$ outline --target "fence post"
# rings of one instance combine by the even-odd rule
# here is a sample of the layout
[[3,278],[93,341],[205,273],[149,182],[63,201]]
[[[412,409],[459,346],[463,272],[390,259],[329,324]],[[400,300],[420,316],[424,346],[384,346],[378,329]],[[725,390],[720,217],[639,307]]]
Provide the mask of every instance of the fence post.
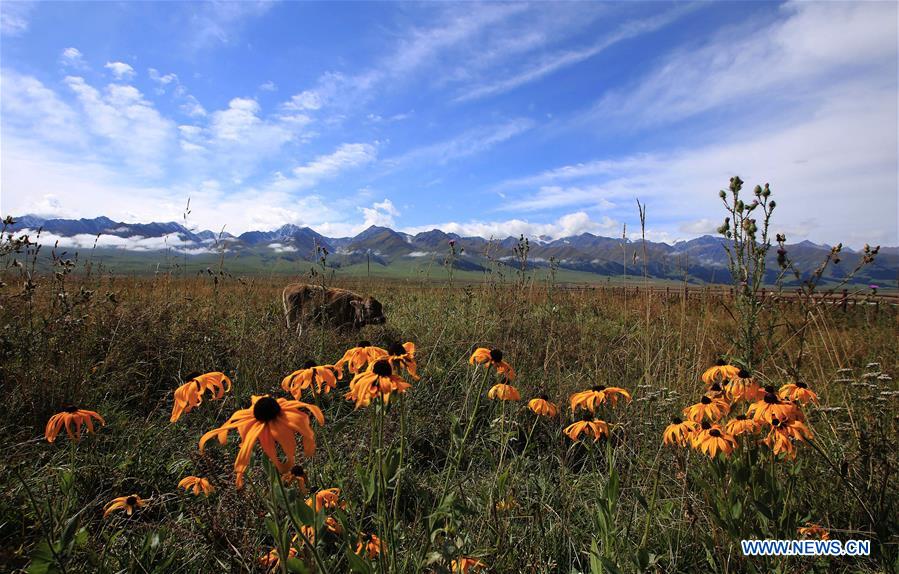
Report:
[[847,308],[848,298],[848,289],[844,288],[842,291],[841,306],[842,312],[846,312]]

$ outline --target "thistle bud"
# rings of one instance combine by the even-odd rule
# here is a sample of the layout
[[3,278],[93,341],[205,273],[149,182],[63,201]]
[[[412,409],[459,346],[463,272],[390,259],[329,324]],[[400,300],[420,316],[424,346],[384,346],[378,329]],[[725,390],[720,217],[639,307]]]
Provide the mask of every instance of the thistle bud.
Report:
[[743,181],[737,176],[735,176],[730,179],[730,187],[731,191],[738,192],[742,187]]
[[776,206],[776,202],[773,200],[769,202],[769,206],[772,211]]
[[771,194],[768,183],[766,183],[762,192],[762,197],[768,198]]
[[721,199],[725,199],[726,197],[726,193],[724,190],[720,190],[719,192],[719,196]]
[[744,209],[744,204],[742,200],[738,200],[735,206],[735,208],[738,213],[742,213]]
[[762,192],[762,190],[761,186],[757,185],[756,185],[754,189],[754,193],[756,196],[760,196]]

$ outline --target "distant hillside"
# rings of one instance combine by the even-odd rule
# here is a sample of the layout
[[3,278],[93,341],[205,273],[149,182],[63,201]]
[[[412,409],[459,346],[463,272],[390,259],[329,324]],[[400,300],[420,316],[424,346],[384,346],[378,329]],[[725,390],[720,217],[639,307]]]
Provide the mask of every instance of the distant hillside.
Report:
[[[362,265],[367,273],[372,265],[404,275],[415,269],[443,267],[450,252],[450,241],[456,248],[455,268],[467,272],[509,272],[518,264],[514,252],[519,240],[514,237],[499,238],[463,237],[436,229],[412,235],[373,225],[354,237],[329,239],[310,228],[288,224],[272,231],[251,231],[235,236],[225,233],[191,230],[176,222],[139,224],[117,222],[105,217],[78,220],[48,219],[27,215],[15,219],[8,232],[27,233],[50,247],[58,241],[60,250],[83,252],[98,245],[92,256],[109,266],[134,272],[147,271],[169,258],[199,266],[219,260],[223,254],[230,267],[235,265],[243,272],[293,272],[305,262],[317,262],[321,248],[326,250],[329,265],[351,271]],[[529,241],[528,264],[530,268],[547,268],[554,262],[558,269],[569,272],[581,279],[642,275],[642,243],[584,233],[580,235],[551,240],[540,238]],[[706,236],[674,243],[646,242],[647,272],[653,279],[720,283],[728,281],[727,260],[721,237]],[[895,286],[899,267],[899,248],[887,247],[857,278],[857,282]],[[830,247],[805,241],[787,247],[790,256],[802,270],[810,272],[826,257]],[[840,279],[854,267],[858,258],[850,249],[844,249],[842,261],[828,271],[826,279]],[[772,249],[768,281],[773,282],[778,272]]]

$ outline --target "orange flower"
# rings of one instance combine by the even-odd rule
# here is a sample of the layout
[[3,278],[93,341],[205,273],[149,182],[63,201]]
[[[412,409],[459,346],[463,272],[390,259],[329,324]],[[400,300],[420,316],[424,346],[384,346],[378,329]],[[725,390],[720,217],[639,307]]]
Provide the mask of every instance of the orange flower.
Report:
[[215,490],[208,479],[194,476],[189,476],[184,478],[178,483],[178,487],[186,489],[188,491],[192,491],[194,495],[198,496],[201,492],[207,496],[208,496]]
[[488,368],[491,366],[495,367],[498,373],[505,376],[509,380],[514,380],[516,376],[514,369],[507,362],[503,360],[504,354],[500,349],[479,347],[475,349],[469,360],[469,364],[486,364]]
[[744,369],[740,369],[727,386],[727,396],[733,402],[741,400],[749,402],[753,402],[760,399],[764,394],[760,386],[754,381],[750,372]]
[[330,488],[320,490],[313,496],[307,499],[306,503],[317,512],[323,509],[346,508],[346,502],[340,500],[341,488]]
[[387,351],[381,347],[372,346],[370,342],[366,341],[360,341],[357,346],[347,350],[343,356],[334,366],[338,373],[338,379],[343,379],[343,366],[347,364],[350,374],[356,374],[363,370],[366,366],[380,358],[387,356]]
[[564,433],[573,441],[577,441],[582,433],[586,436],[593,436],[594,442],[598,441],[600,437],[609,435],[609,428],[607,423],[598,419],[593,420],[584,420],[573,423],[564,429]]
[[697,423],[706,418],[713,422],[719,420],[729,412],[730,407],[726,400],[719,398],[714,398],[707,396],[702,396],[700,402],[685,408],[683,411],[685,417]]
[[68,406],[61,412],[54,415],[50,418],[45,428],[45,437],[49,443],[53,443],[60,432],[64,427],[70,439],[80,440],[82,424],[87,427],[88,432],[94,433],[94,428],[92,419],[97,419],[101,425],[105,424],[104,418],[94,411],[84,410],[74,406]]
[[[343,529],[337,520],[333,517],[327,517],[323,524],[326,532],[331,534],[338,535],[342,533]],[[316,528],[312,525],[301,525],[301,530],[306,539],[311,543],[314,544],[316,539]],[[295,543],[298,539],[295,535],[294,539]]]
[[488,398],[496,400],[497,399],[505,401],[517,401],[521,398],[518,390],[513,386],[505,384],[495,384],[488,392]]
[[357,374],[350,383],[350,391],[344,396],[348,400],[355,401],[356,409],[368,406],[374,398],[380,397],[385,404],[389,403],[392,392],[403,393],[412,386],[394,372],[388,359],[379,359],[372,363],[367,371]]
[[296,370],[282,380],[281,386],[285,391],[289,393],[297,400],[299,400],[304,390],[311,387],[314,383],[316,386],[315,393],[328,393],[337,386],[337,379],[335,376],[335,367],[332,365],[316,365],[314,361],[307,361],[300,370]]
[[104,507],[104,512],[103,517],[105,518],[111,513],[117,510],[125,510],[128,516],[130,516],[139,508],[146,506],[147,503],[136,494],[132,494],[132,495],[119,497],[112,500]]
[[788,400],[793,402],[805,404],[811,403],[818,404],[819,400],[817,394],[809,389],[807,385],[803,382],[785,384],[779,389],[778,394],[780,399]]
[[795,446],[793,441],[802,441],[813,438],[813,434],[803,422],[795,420],[780,420],[776,418],[772,418],[770,422],[771,426],[771,430],[763,442],[773,450],[775,455],[783,453],[787,459],[791,459],[795,458]]
[[715,382],[723,383],[737,375],[739,371],[739,368],[725,363],[724,359],[719,359],[716,364],[705,371],[701,377],[702,381],[709,386]]
[[733,452],[736,444],[734,437],[724,431],[719,425],[704,423],[702,429],[695,437],[692,442],[694,447],[698,450],[708,454],[710,458],[714,458],[720,452],[728,455]]
[[558,413],[558,407],[553,403],[549,401],[548,397],[544,394],[539,396],[538,398],[532,399],[528,402],[528,406],[531,411],[540,416],[551,417],[555,417]]
[[726,432],[735,437],[744,434],[753,434],[759,432],[760,426],[758,422],[752,419],[748,419],[746,415],[741,414],[730,420],[726,423]]
[[364,534],[358,543],[355,553],[361,556],[367,556],[371,561],[377,558],[379,554],[386,552],[386,546],[382,540],[375,534]]
[[787,400],[783,400],[778,398],[774,391],[774,387],[769,386],[764,388],[765,392],[763,398],[751,404],[747,411],[747,415],[751,417],[758,422],[765,422],[770,424],[771,420],[776,418],[782,421],[787,420],[795,420],[804,421],[804,416],[799,408],[794,404]]
[[468,557],[460,557],[455,559],[451,563],[451,569],[452,574],[467,574],[470,572],[474,572],[482,570],[486,568],[486,565],[482,562],[474,558]]
[[[273,548],[263,556],[259,558],[259,562],[262,566],[266,567],[266,571],[270,572],[279,568],[280,564],[280,557],[277,548]],[[297,554],[297,549],[293,547],[290,547],[288,552],[289,554],[289,558],[294,558]]]
[[804,538],[816,538],[822,540],[830,540],[829,531],[820,525],[815,523],[808,522],[804,527],[798,528],[798,534]]
[[394,343],[388,346],[388,359],[393,367],[400,366],[411,376],[413,380],[417,381],[421,378],[417,375],[417,364],[415,356],[416,350],[416,345],[412,342],[407,342],[404,344]]
[[[294,465],[296,446],[295,434],[301,434],[304,453],[309,458],[315,453],[315,437],[310,424],[310,413],[320,424],[324,424],[323,414],[317,406],[293,400],[253,395],[251,408],[237,410],[224,425],[203,435],[199,443],[201,454],[206,442],[215,437],[222,444],[226,444],[228,432],[233,429],[237,430],[241,438],[241,446],[234,467],[237,487],[241,488],[243,484],[244,474],[249,464],[254,445],[258,441],[264,452],[282,473]],[[275,444],[279,445],[287,460],[282,463],[277,454]]]
[[667,426],[663,434],[663,444],[678,445],[685,446],[692,436],[698,431],[700,427],[699,423],[689,420],[684,421],[678,417],[672,417],[672,423]]
[[580,407],[594,413],[598,405],[608,402],[615,406],[619,397],[624,397],[627,401],[631,401],[631,396],[627,390],[617,387],[606,387],[602,385],[597,385],[586,391],[578,392],[571,396],[570,401],[570,407],[573,413]]
[[296,464],[286,472],[282,474],[281,478],[283,483],[288,485],[295,483],[302,494],[305,494],[308,484],[308,480],[303,466],[299,464]]
[[223,372],[210,372],[205,374],[194,376],[188,376],[188,380],[174,391],[175,400],[170,422],[174,423],[184,414],[189,412],[201,403],[203,393],[208,391],[215,399],[221,399],[226,391],[231,391],[232,381]]

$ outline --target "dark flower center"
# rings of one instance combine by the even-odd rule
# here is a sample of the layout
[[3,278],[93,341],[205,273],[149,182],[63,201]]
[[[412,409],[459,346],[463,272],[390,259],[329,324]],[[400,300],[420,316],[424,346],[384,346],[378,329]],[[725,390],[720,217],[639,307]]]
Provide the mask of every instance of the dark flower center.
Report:
[[798,388],[805,389],[807,388],[807,384],[803,382],[799,382],[795,384]]
[[393,356],[397,356],[405,354],[406,352],[405,348],[399,343],[394,342],[388,348],[389,354]]
[[498,349],[491,349],[489,354],[492,361],[497,363],[503,361],[503,352]]
[[281,407],[277,400],[271,397],[263,397],[258,399],[253,408],[253,416],[259,421],[265,423],[273,420],[281,413]]
[[594,420],[594,415],[588,411],[584,411],[581,416],[581,421],[585,422],[589,422]]
[[775,393],[775,389],[774,386],[770,385],[766,385],[764,388],[765,392],[768,393]]
[[549,400],[547,395],[543,394],[542,394],[538,396],[539,399],[543,401],[547,401]]
[[740,414],[736,416],[736,420],[738,420],[742,421],[747,419],[746,415],[742,414]]
[[67,413],[74,413],[78,411],[79,409],[78,407],[73,405],[69,405],[64,408],[63,411]]
[[712,403],[712,400],[707,396],[703,396],[700,401],[701,404],[707,405]]
[[710,387],[711,392],[712,391],[718,392],[722,391],[722,389],[721,385],[717,382]]
[[744,369],[740,369],[738,373],[738,377],[742,379],[750,378],[751,374],[748,370]]
[[772,392],[766,392],[766,393],[763,399],[765,403],[770,404],[779,404],[780,401],[778,399],[776,395]]
[[596,385],[592,387],[591,386],[591,390],[595,392],[601,392],[605,390],[607,388],[603,385]]
[[711,428],[711,424],[707,421],[703,421],[701,424],[701,428],[704,430],[707,430]]
[[317,366],[316,362],[312,360],[307,360],[303,365],[303,369],[309,369]]
[[726,364],[724,360],[722,358],[718,358],[716,361],[715,365],[721,367],[719,366],[723,366]]
[[290,471],[292,475],[297,477],[301,477],[305,476],[305,472],[302,466],[300,465],[294,465],[291,469]]
[[716,438],[721,436],[721,434],[719,430],[717,429],[712,429],[709,431],[709,435]]
[[683,423],[683,420],[680,418],[676,416],[675,416],[671,418],[673,424],[678,425]]
[[771,425],[774,427],[780,427],[781,423],[776,417],[772,417],[771,421]]
[[363,348],[368,347],[372,344],[368,341],[364,340],[358,342],[357,347],[361,347]]
[[392,375],[392,369],[388,361],[382,360],[378,360],[372,368],[373,372],[380,377],[388,377]]
[[127,497],[125,501],[126,505],[133,507],[137,504],[137,497],[133,495]]

